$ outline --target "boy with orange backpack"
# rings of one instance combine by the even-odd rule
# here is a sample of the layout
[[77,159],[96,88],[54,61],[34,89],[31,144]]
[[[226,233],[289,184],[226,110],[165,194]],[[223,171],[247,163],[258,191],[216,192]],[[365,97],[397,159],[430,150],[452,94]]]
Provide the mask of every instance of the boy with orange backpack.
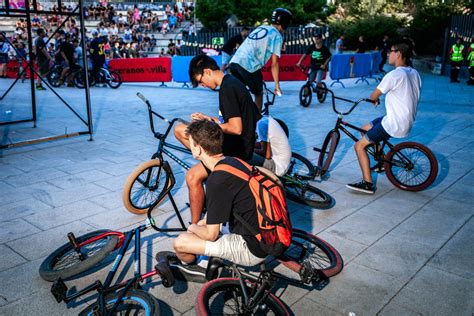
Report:
[[[236,158],[223,156],[222,152],[223,132],[217,123],[207,120],[198,120],[191,122],[186,131],[190,141],[190,148],[194,157],[202,162],[211,172],[206,183],[206,204],[207,212],[206,217],[197,223],[189,226],[187,232],[180,234],[173,244],[176,254],[168,252],[157,253],[158,264],[156,268],[163,275],[172,274],[167,263],[179,263],[173,267],[179,268],[184,274],[193,275],[204,274],[206,270],[195,264],[197,254],[224,259],[237,264],[249,266],[255,265],[263,261],[267,255],[277,256],[284,252],[290,243],[292,229],[287,210],[282,188],[271,179],[241,160]],[[221,225],[225,223],[229,223],[230,234],[226,234],[219,237]]]

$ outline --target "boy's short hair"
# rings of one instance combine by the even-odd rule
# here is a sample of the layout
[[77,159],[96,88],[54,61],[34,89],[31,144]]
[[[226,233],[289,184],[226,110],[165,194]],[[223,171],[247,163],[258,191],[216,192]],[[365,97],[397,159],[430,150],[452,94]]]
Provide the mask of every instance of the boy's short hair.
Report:
[[212,156],[217,155],[222,153],[223,138],[224,138],[222,130],[217,123],[207,120],[196,120],[189,125],[186,130],[186,135],[192,138],[195,144],[201,146],[208,155]]
[[412,50],[409,44],[404,42],[398,42],[393,44],[392,43],[392,47],[398,51],[399,51],[403,59],[405,59],[406,62],[411,58],[412,54]]
[[188,71],[191,82],[194,88],[198,86],[199,82],[195,79],[197,75],[201,75],[204,73],[204,69],[216,70],[220,69],[214,59],[204,54],[201,54],[196,56],[191,60]]

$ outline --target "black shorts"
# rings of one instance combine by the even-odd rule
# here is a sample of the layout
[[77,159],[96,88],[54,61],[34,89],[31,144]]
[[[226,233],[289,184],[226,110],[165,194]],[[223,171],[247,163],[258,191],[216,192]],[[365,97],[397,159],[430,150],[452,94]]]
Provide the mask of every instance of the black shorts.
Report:
[[240,64],[232,63],[229,66],[232,75],[234,76],[247,86],[250,90],[253,95],[259,95],[263,93],[263,77],[260,69],[252,73],[249,72],[239,65]]

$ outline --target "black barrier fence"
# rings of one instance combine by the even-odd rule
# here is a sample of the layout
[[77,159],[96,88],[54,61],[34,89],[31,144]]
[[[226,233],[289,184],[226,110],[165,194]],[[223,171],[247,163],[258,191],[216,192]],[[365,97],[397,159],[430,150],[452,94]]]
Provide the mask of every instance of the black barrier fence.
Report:
[[[243,27],[235,27],[227,29],[227,32],[201,32],[197,34],[193,34],[189,35],[187,32],[183,32],[183,42],[181,48],[182,55],[189,56],[194,56],[203,52],[218,53],[227,40],[241,32]],[[318,34],[322,34],[324,39],[325,45],[329,47],[330,41],[330,31],[328,27],[290,27],[285,31],[284,38],[285,54],[300,54],[305,53],[306,49],[313,41],[314,36]],[[250,28],[251,31],[256,28]],[[215,50],[210,52],[209,50]]]
[[450,29],[446,31],[444,50],[443,67],[443,74],[444,72],[444,66],[450,63],[449,53],[450,49],[455,42],[457,38],[461,38],[464,46],[464,58],[466,61],[468,53],[467,52],[470,44],[474,42],[474,13],[469,15],[457,15],[452,17]]

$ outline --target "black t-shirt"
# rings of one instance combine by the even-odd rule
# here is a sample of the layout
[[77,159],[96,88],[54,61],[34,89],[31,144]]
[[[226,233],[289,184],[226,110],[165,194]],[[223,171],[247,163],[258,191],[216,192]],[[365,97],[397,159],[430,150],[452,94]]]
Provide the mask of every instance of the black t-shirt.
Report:
[[69,64],[72,65],[74,64],[74,48],[73,44],[67,41],[63,41],[60,45],[59,50],[64,53]]
[[[241,235],[247,243],[249,250],[256,256],[262,258],[266,257],[266,253],[261,250],[257,240],[253,234],[240,222],[232,215],[235,213],[239,214],[250,226],[258,231],[258,220],[255,199],[249,187],[248,182],[241,179],[236,176],[224,171],[216,171],[211,173],[206,181],[206,192],[207,224],[219,224],[228,222],[231,233]],[[215,165],[226,164],[248,173],[248,170],[239,161],[231,157],[226,157]]]
[[378,44],[379,51],[380,51],[385,54],[387,54],[390,48],[390,46],[389,41],[381,41],[379,45]]
[[41,36],[37,38],[35,43],[36,51],[36,56],[38,60],[38,62],[43,62],[49,59],[48,58],[48,57],[44,55],[43,49],[45,49],[46,45],[42,37]]
[[332,56],[329,50],[324,44],[321,48],[317,48],[315,44],[313,44],[307,48],[306,55],[311,55],[311,69],[319,69],[321,65],[323,65],[326,61],[326,60]]
[[242,131],[241,135],[236,135],[224,134],[223,154],[227,156],[238,157],[244,160],[249,160],[252,156],[255,143],[255,137],[256,123],[260,117],[250,94],[244,85],[237,79],[231,75],[225,75],[219,90],[219,107],[220,115],[219,119],[221,123],[227,123],[230,118],[238,117],[242,117]]
[[242,34],[237,34],[239,35],[234,36],[227,41],[224,45],[221,50],[229,55],[232,55],[234,50],[235,49],[237,45],[241,45],[244,39],[243,38]]
[[96,62],[100,62],[105,63],[105,52],[104,47],[105,45],[103,39],[100,37],[98,37],[93,39],[90,46],[92,59]]
[[366,42],[361,42],[359,40],[356,46],[356,49],[358,49],[357,53],[365,53],[367,49],[367,47],[365,43]]

